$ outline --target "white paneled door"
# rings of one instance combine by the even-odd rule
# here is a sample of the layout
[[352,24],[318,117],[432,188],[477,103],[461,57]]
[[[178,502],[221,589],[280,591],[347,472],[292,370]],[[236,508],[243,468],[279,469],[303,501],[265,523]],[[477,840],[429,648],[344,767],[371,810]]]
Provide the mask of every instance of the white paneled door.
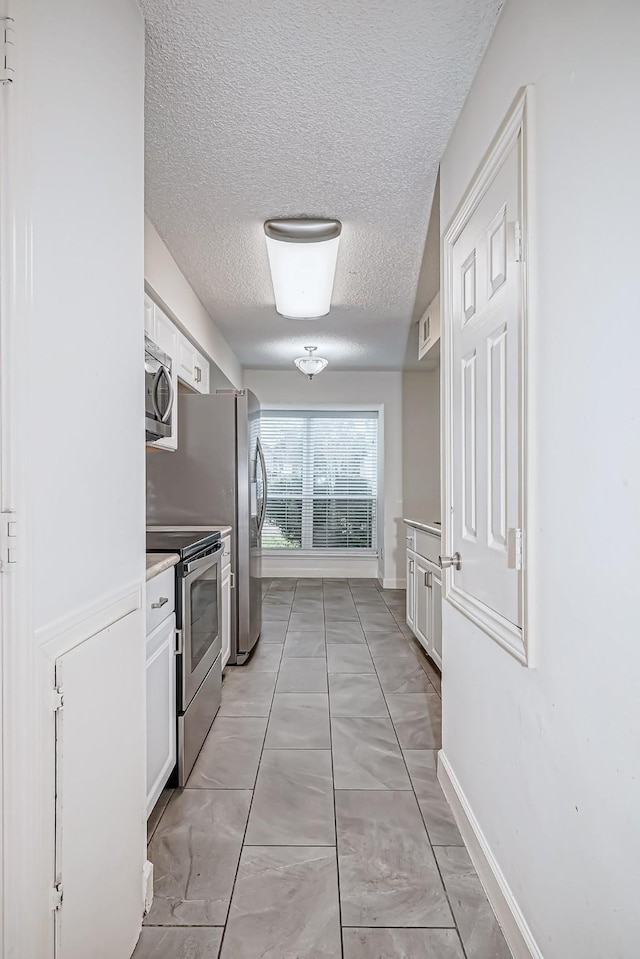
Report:
[[460,568],[449,568],[446,596],[499,641],[522,657],[523,600],[522,543],[523,511],[522,488],[523,440],[523,324],[524,306],[523,241],[523,142],[520,128],[478,177],[485,182],[448,232],[445,245],[448,292],[445,401],[447,405],[447,554],[460,553]]

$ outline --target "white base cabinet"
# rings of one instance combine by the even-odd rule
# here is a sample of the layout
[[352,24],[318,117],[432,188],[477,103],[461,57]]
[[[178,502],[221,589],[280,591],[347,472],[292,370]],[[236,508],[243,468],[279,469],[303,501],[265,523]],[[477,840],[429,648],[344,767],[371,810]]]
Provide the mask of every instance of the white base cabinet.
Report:
[[170,568],[147,583],[146,692],[146,777],[147,817],[151,812],[175,765],[177,756],[176,747],[176,634],[174,569]]
[[146,678],[147,714],[147,816],[151,812],[176,762],[176,674],[175,641],[176,619],[173,613],[147,638]]
[[414,587],[415,601],[414,624],[413,629],[416,636],[425,649],[430,652],[431,640],[431,634],[432,600],[430,586],[430,570],[427,561],[416,555],[414,570]]
[[415,631],[415,555],[411,550],[407,550],[406,571],[406,621],[410,628]]
[[[407,606],[406,621],[425,650],[438,666],[442,669],[442,648],[441,569],[435,558],[440,548],[440,538],[421,531],[416,535],[408,535],[406,600]],[[418,551],[422,548],[427,557]]]

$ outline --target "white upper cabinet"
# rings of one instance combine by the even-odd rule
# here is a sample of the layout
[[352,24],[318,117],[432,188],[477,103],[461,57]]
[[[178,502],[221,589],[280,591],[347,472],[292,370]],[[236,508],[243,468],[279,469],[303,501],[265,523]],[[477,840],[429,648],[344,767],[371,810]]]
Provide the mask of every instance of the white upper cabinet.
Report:
[[152,300],[146,293],[144,299],[144,324],[145,332],[154,343],[171,358],[172,364],[173,407],[172,414],[172,428],[171,435],[158,439],[146,445],[156,448],[171,450],[177,450],[178,437],[177,428],[178,418],[177,414],[178,392],[177,388],[178,382],[177,370],[178,362],[178,331],[174,324]]
[[176,327],[168,316],[156,305],[155,308],[155,342],[158,347],[171,356],[173,362],[174,374],[177,370],[177,365],[179,333]]
[[174,323],[145,292],[144,303],[144,331],[156,345],[172,358],[172,381],[174,398],[171,435],[157,440],[147,445],[159,448],[173,450],[177,449],[178,437],[177,433],[178,413],[178,380],[194,391],[205,394],[210,392],[210,363],[205,357],[177,327]]
[[144,301],[144,329],[146,334],[155,342],[156,327],[155,326],[155,304],[145,292]]
[[419,335],[418,358],[422,360],[440,338],[441,321],[440,312],[440,292],[434,298],[425,311],[419,322]]
[[178,351],[178,377],[180,381],[195,391],[201,393],[210,393],[210,363],[182,333],[178,333],[179,340]]

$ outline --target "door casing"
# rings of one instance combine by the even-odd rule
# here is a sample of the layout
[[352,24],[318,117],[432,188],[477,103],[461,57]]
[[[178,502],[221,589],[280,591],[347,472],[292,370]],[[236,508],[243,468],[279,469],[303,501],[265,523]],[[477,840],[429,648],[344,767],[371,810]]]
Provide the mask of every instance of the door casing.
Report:
[[453,442],[453,255],[454,244],[495,178],[516,142],[521,141],[520,157],[522,254],[522,307],[520,434],[520,495],[522,507],[522,592],[521,627],[508,623],[456,587],[452,568],[443,569],[443,599],[451,604],[524,665],[534,666],[534,651],[532,641],[532,579],[529,573],[535,534],[530,518],[532,509],[532,491],[529,472],[532,459],[531,424],[531,331],[535,305],[532,279],[535,265],[533,182],[533,89],[529,85],[519,91],[470,184],[443,237],[442,276],[443,307],[441,399],[442,417],[442,501],[444,505],[443,555],[451,555],[453,550],[453,491],[454,487]]

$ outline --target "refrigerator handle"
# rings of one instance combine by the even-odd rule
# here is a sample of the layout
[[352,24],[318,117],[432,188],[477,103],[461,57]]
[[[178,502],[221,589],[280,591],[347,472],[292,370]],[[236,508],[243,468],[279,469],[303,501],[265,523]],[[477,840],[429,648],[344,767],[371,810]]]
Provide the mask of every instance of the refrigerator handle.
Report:
[[264,524],[266,516],[267,495],[268,487],[268,480],[265,460],[259,436],[256,443],[257,447],[257,453],[260,459],[263,479],[263,495],[261,515],[260,514],[258,525],[258,535],[261,534]]

